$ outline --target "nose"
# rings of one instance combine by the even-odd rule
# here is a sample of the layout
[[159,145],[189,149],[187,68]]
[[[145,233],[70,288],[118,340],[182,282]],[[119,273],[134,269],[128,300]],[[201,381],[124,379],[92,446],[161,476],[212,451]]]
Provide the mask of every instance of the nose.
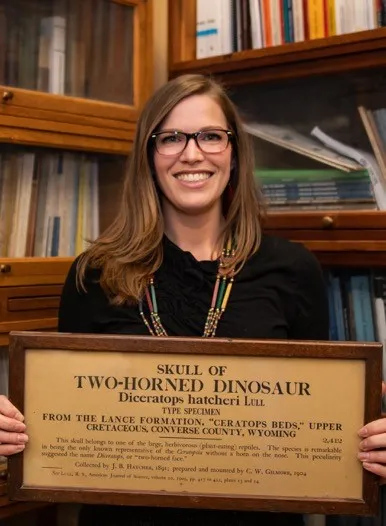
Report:
[[191,163],[198,161],[201,161],[203,158],[203,153],[197,145],[193,137],[191,137],[188,141],[188,142],[184,150],[181,154],[180,156],[180,160],[183,161]]

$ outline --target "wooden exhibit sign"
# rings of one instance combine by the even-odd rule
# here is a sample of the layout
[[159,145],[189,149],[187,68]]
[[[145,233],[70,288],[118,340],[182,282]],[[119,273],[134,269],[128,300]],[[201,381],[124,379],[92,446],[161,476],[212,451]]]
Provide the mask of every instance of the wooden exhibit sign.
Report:
[[358,430],[367,422],[380,417],[382,345],[378,343],[233,340],[193,338],[166,338],[18,332],[10,336],[10,399],[24,414],[30,440],[23,453],[9,458],[9,493],[10,499],[157,506],[369,515],[377,513],[378,478],[363,469],[357,457],[359,441]]

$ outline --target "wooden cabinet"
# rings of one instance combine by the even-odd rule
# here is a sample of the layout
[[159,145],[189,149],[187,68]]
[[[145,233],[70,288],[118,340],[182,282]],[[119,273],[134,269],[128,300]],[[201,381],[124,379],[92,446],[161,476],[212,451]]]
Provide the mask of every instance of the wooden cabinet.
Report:
[[[59,300],[65,277],[74,258],[84,248],[85,238],[97,236],[114,218],[127,159],[130,154],[139,112],[153,89],[153,44],[153,0],[0,0],[0,341],[1,346],[7,346],[9,332],[13,330],[56,330]],[[5,495],[0,501],[0,518],[16,524],[56,525],[55,507],[22,503],[10,503]],[[77,221],[71,232],[64,232],[62,226],[69,223],[71,215]],[[84,224],[93,225],[92,230],[87,230]],[[68,193],[69,184],[74,192]]]
[[0,333],[7,333],[13,330],[30,330],[55,329],[57,324],[57,312],[62,288],[62,284],[55,285],[41,285],[13,287],[4,287],[0,288]]
[[[3,0],[0,4],[0,176],[4,196],[0,205],[0,344],[6,344],[9,330],[54,330],[57,325],[57,310],[62,286],[73,257],[81,251],[88,234],[84,229],[79,231],[79,222],[94,221],[93,238],[114,219],[127,157],[130,153],[139,111],[153,89],[152,0]],[[87,163],[97,172],[94,200],[80,211],[80,193],[90,190],[90,178],[81,187],[80,181],[74,194],[65,194],[73,171],[77,170],[81,177]],[[72,249],[60,247],[63,230],[61,225],[55,241],[51,217],[43,217],[50,206],[52,216],[62,217],[62,225],[67,222],[69,212],[78,216],[77,241],[72,240]],[[50,181],[51,171],[66,174],[65,163],[69,163],[63,190]],[[30,176],[24,181],[21,166],[25,156],[29,159]],[[11,246],[11,240],[18,240],[27,228],[29,232],[19,247]],[[46,239],[51,234],[52,247]],[[92,209],[98,210],[90,220]],[[54,243],[60,244],[52,251]],[[30,226],[34,222],[34,233]]]
[[0,345],[7,344],[7,334],[13,330],[54,330],[57,326],[57,312],[63,283],[71,262],[69,258],[56,258],[53,264],[50,258],[27,258],[19,259],[5,258],[0,261]]
[[3,0],[0,5],[0,28],[2,23],[9,29],[0,45],[6,47],[0,53],[4,58],[0,63],[0,142],[112,153],[129,154],[139,110],[152,89],[152,0],[72,0],[64,3],[59,0],[49,0],[42,2],[35,0]]

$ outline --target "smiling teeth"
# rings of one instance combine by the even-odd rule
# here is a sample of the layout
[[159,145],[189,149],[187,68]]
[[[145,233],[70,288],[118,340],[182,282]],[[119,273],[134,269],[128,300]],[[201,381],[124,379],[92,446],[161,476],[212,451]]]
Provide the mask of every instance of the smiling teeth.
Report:
[[209,178],[211,174],[207,173],[185,173],[177,176],[177,179],[180,180],[184,181],[193,182],[205,180]]

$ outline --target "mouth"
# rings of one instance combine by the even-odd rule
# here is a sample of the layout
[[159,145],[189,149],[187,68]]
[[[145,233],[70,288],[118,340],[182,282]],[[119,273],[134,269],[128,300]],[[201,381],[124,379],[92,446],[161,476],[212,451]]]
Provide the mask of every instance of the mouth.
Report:
[[174,177],[178,180],[184,182],[200,182],[204,181],[208,179],[212,176],[214,172],[203,171],[201,172],[181,172],[174,174]]

